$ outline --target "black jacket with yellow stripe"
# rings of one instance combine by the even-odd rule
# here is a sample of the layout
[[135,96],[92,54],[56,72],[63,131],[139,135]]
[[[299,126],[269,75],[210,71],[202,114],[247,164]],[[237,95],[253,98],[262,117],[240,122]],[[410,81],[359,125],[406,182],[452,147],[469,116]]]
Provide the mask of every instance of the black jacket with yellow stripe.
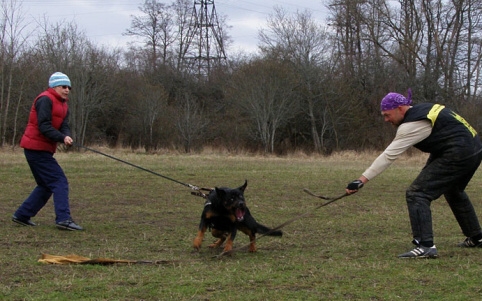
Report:
[[462,117],[453,111],[440,104],[426,103],[421,103],[413,106],[406,112],[402,123],[417,121],[426,119],[430,121],[432,125],[432,132],[427,138],[416,144],[414,146],[424,152],[430,153],[434,157],[438,157],[443,156],[455,161],[462,160],[475,155],[482,151],[482,143],[475,129]]

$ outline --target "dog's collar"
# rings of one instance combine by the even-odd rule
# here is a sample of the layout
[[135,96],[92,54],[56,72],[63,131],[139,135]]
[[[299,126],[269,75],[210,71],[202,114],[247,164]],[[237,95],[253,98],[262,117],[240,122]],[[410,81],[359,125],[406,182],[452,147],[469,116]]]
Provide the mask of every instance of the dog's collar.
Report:
[[204,206],[206,207],[207,206],[213,204],[209,201],[207,202],[205,202]]

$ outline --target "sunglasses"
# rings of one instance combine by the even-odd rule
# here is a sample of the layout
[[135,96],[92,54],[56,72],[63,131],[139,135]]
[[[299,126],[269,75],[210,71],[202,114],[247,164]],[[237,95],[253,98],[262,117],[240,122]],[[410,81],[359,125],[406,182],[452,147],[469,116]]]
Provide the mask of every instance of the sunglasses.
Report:
[[64,88],[62,89],[67,89],[67,87],[70,91],[72,88],[70,86],[64,85],[60,87]]

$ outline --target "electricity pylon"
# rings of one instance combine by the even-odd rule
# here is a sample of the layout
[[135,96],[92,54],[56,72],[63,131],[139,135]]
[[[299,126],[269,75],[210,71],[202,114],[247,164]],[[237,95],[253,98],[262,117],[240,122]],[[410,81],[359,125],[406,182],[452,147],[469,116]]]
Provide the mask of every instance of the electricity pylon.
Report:
[[186,69],[203,77],[209,77],[212,68],[218,65],[223,64],[226,60],[226,56],[224,48],[224,41],[225,37],[221,28],[219,22],[215,8],[214,0],[194,0],[194,5],[192,14],[182,53],[182,60],[183,64]]

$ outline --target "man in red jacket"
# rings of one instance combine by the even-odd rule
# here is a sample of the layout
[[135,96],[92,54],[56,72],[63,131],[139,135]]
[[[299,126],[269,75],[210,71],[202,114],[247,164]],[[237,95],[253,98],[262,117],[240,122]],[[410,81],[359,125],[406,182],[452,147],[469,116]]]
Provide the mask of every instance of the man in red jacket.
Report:
[[56,216],[56,224],[59,229],[70,230],[82,230],[84,229],[73,221],[70,214],[68,181],[62,169],[54,157],[58,142],[63,143],[68,146],[72,145],[73,141],[68,123],[69,111],[67,102],[69,93],[71,89],[71,82],[67,75],[56,71],[49,79],[49,88],[36,97],[31,108],[27,126],[21,139],[20,146],[24,149],[24,153],[37,185],[30,195],[17,210],[12,217],[12,221],[25,226],[37,226],[31,220],[44,206],[52,195]]

